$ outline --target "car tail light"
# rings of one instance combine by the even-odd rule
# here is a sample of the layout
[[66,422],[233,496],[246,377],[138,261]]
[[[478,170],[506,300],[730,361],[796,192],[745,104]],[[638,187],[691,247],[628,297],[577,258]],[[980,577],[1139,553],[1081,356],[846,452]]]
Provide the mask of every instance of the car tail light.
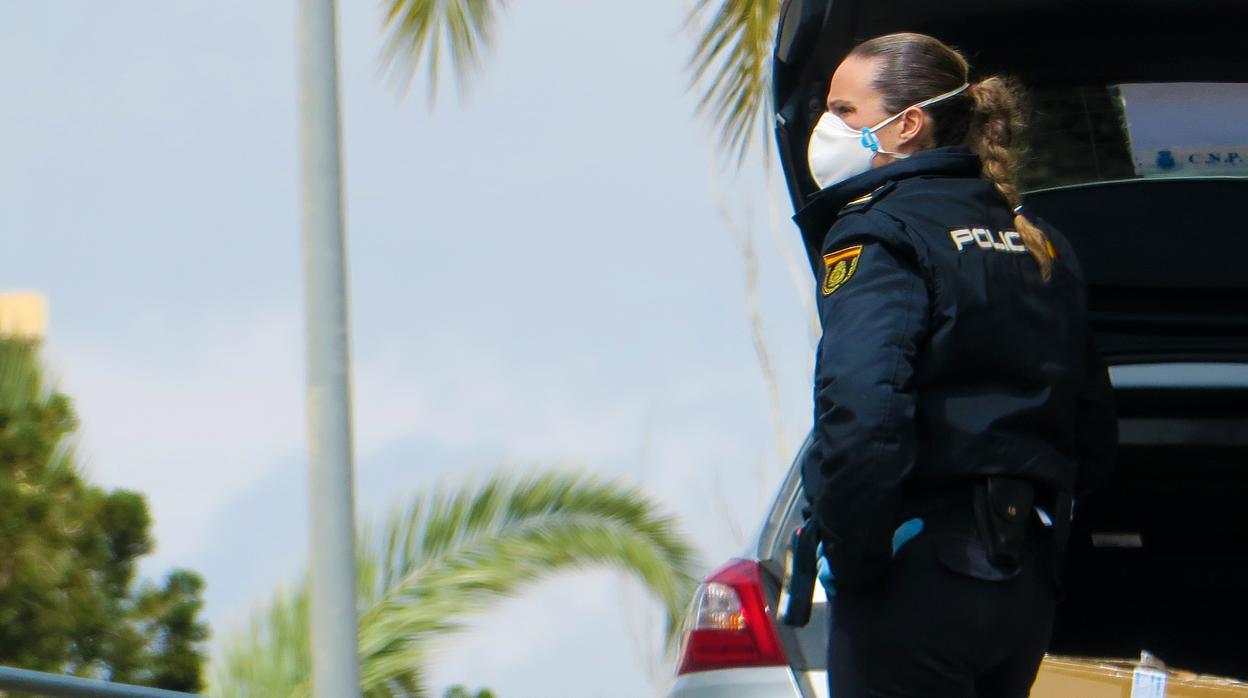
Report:
[[683,642],[678,674],[726,668],[788,665],[776,633],[762,586],[760,568],[756,562],[736,559],[709,575],[699,588],[694,598]]

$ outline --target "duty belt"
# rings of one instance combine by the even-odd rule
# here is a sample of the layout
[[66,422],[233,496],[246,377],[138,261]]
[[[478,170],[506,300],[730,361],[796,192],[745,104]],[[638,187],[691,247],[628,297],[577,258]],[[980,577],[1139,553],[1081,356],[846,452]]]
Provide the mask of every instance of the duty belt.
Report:
[[[1019,566],[1028,530],[1037,528],[1037,519],[1052,530],[1054,559],[1053,564],[1054,581],[1057,585],[1069,535],[1072,515],[1073,500],[1070,494],[1039,487],[1027,480],[1000,476],[988,476],[939,487],[909,487],[903,496],[900,519],[920,518],[937,524],[943,520],[964,522],[974,526],[993,563],[1006,568]],[[778,611],[781,622],[794,626],[804,626],[809,620],[817,571],[816,549],[819,541],[818,527],[812,516],[807,516],[792,535],[785,561],[785,579]]]
[[918,517],[935,524],[945,521],[974,526],[993,563],[1005,566],[1017,566],[1029,530],[1038,529],[1038,523],[1052,530],[1056,566],[1060,566],[1069,536],[1072,510],[1072,495],[1037,485],[1029,480],[1003,476],[985,476],[937,486],[910,486],[903,495],[899,521]]

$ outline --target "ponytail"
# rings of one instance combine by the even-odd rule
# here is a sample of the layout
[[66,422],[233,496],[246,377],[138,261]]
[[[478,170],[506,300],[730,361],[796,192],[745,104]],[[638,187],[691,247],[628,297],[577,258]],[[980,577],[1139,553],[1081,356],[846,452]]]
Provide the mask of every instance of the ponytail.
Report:
[[1018,91],[999,77],[989,77],[972,85],[968,91],[973,103],[970,130],[972,147],[980,157],[982,164],[982,176],[991,183],[1015,212],[1014,224],[1028,250],[1040,266],[1042,279],[1047,282],[1052,276],[1053,259],[1052,246],[1044,232],[1021,213],[1017,179],[1019,160],[1021,156],[1019,144],[1024,124]]

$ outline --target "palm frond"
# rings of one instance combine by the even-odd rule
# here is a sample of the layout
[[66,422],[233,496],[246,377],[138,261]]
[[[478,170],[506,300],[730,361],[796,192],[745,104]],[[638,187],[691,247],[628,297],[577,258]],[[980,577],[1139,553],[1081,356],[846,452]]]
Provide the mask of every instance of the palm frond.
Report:
[[265,611],[254,616],[246,632],[237,632],[214,661],[212,694],[226,698],[259,698],[266,696],[281,698],[306,695],[307,682],[311,672],[311,654],[306,591],[302,586],[291,592],[279,592]]
[[[556,473],[516,478],[500,474],[479,488],[465,487],[450,493],[437,491],[414,501],[406,510],[391,517],[379,535],[363,535],[358,563],[361,681],[366,696],[424,696],[422,669],[432,640],[461,629],[472,616],[556,573],[591,567],[610,567],[633,574],[665,606],[669,646],[695,587],[691,549],[677,534],[674,519],[663,514],[638,490],[580,475]],[[306,636],[294,644],[289,628],[306,628],[306,617],[292,618],[291,614],[306,614],[306,594],[280,597],[266,616],[248,638],[238,638],[226,652],[217,677],[221,696],[304,695],[308,678],[286,668],[306,669],[306,663],[290,661],[292,650],[307,658]],[[258,677],[255,664],[267,665],[269,656],[282,669],[273,676]],[[265,692],[251,692],[249,686],[264,686]]]
[[[693,86],[701,88],[700,112],[711,119],[720,133],[720,146],[727,152],[736,154],[738,165],[742,162],[760,129],[770,122],[765,117],[773,40],[780,0],[697,0],[689,16],[689,22],[696,27],[709,15],[713,15],[701,33],[690,62]],[[764,153],[769,152],[769,140],[762,134]],[[712,14],[711,7],[718,1],[720,6]]]
[[453,71],[461,87],[470,73],[479,68],[482,52],[490,47],[498,13],[505,5],[505,0],[383,0],[383,46],[381,59],[384,69],[402,90],[406,89],[425,63],[429,81],[429,96],[431,103],[435,98],[441,71],[443,43],[448,47]]

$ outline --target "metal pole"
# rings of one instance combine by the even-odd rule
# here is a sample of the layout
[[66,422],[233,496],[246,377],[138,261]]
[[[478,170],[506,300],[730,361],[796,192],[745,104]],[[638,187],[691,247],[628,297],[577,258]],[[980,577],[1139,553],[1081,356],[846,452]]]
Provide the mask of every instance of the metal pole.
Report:
[[354,561],[354,519],[347,306],[334,0],[299,0],[300,104],[300,139],[305,275],[305,301],[310,503],[310,609],[313,687],[314,698],[344,698],[360,696]]
[[0,667],[0,689],[7,691],[20,691],[57,698],[196,698],[191,694],[155,688],[135,686],[61,675],[4,667]]

